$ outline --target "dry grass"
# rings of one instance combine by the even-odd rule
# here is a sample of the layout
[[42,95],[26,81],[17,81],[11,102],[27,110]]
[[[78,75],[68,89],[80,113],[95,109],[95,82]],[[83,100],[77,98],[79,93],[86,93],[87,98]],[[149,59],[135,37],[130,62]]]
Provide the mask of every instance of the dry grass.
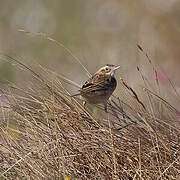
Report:
[[[11,84],[5,93],[7,97],[7,103],[2,105],[2,112],[4,120],[4,127],[1,127],[0,140],[0,177],[3,179],[63,179],[66,177],[73,179],[178,179],[180,172],[180,128],[178,118],[180,114],[178,110],[167,102],[158,94],[146,87],[143,92],[147,97],[147,103],[143,104],[133,89],[128,86],[126,82],[123,81],[124,88],[132,94],[128,97],[132,103],[128,103],[117,97],[113,97],[108,106],[109,111],[107,115],[103,110],[101,106],[90,106],[86,112],[81,105],[81,100],[71,97],[68,91],[62,83],[62,79],[50,73],[46,70],[38,74],[31,69],[27,69],[34,75],[33,87],[23,89]],[[143,75],[141,74],[144,81],[146,81]]]

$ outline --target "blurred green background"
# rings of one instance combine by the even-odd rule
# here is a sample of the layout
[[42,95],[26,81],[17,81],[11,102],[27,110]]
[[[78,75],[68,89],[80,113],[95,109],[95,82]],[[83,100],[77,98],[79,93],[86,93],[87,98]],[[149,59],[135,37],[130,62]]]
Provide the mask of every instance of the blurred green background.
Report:
[[[145,57],[138,49],[136,44],[140,44],[150,57],[153,63],[157,69],[159,81],[162,86],[166,87],[168,83],[167,75],[173,81],[178,92],[180,92],[180,23],[180,0],[171,0],[167,1],[161,0],[140,0],[136,1],[128,0],[91,0],[87,1],[83,0],[30,0],[26,1],[22,0],[1,0],[0,7],[0,52],[10,55],[16,58],[20,57],[23,62],[30,65],[38,63],[59,74],[61,74],[81,85],[87,78],[86,72],[82,68],[63,48],[59,47],[54,43],[40,37],[26,34],[18,31],[18,29],[23,29],[32,32],[42,32],[57,40],[72,51],[74,55],[78,57],[92,74],[101,66],[107,63],[120,65],[121,69],[117,74],[117,80],[122,77],[134,88],[138,89],[143,83],[135,67],[139,66],[148,79],[154,81],[154,76],[150,65]],[[19,82],[27,81],[28,75],[20,75],[15,68],[5,61],[0,61],[0,83],[5,83],[6,81]],[[117,89],[116,95],[120,93]],[[75,92],[77,89],[71,89]],[[168,89],[167,94],[171,91]],[[119,85],[118,89],[122,89]]]

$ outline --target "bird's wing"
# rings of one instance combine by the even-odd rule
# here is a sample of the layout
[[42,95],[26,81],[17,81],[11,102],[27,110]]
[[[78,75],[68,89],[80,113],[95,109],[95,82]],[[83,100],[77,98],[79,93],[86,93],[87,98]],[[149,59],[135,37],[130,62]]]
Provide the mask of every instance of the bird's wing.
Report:
[[86,93],[93,92],[97,91],[106,90],[109,88],[110,82],[109,80],[108,82],[108,78],[103,75],[95,74],[95,75],[91,77],[91,78],[87,80],[80,90],[82,94],[83,93]]

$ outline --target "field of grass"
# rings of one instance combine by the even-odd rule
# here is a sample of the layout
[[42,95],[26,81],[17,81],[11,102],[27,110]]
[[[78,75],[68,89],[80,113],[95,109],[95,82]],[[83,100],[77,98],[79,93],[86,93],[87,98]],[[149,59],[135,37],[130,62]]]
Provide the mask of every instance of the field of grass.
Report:
[[[1,103],[1,114],[3,122],[0,133],[0,175],[1,179],[64,179],[68,177],[71,179],[169,179],[178,179],[180,172],[180,113],[177,108],[170,104],[165,98],[161,96],[161,88],[156,78],[155,84],[156,88],[151,88],[148,81],[139,68],[137,68],[144,82],[144,86],[142,89],[142,96],[137,95],[136,90],[133,89],[121,78],[121,85],[128,94],[127,99],[121,99],[121,97],[113,96],[109,102],[108,107],[108,113],[105,113],[102,105],[88,105],[87,110],[82,107],[82,100],[77,97],[72,97],[69,90],[62,82],[67,82],[73,86],[72,82],[41,67],[36,71],[32,68],[23,64],[19,60],[6,56],[5,57],[32,74],[33,78],[32,82],[29,82],[30,86],[25,88],[12,84],[2,90],[1,94],[6,98],[5,102]],[[169,87],[173,89],[175,98],[180,102],[180,96],[170,80]],[[155,74],[157,73],[146,53],[145,55]],[[138,45],[139,50],[144,53],[142,48]]]

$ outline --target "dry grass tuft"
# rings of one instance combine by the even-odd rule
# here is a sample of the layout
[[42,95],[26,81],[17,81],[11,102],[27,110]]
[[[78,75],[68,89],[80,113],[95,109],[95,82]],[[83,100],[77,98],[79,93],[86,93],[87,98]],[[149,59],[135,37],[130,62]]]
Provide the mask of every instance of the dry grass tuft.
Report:
[[84,110],[79,99],[72,97],[62,83],[62,79],[45,71],[40,75],[29,69],[34,76],[33,87],[24,89],[11,85],[5,93],[7,97],[7,103],[2,105],[2,112],[4,120],[4,127],[1,127],[0,140],[1,138],[0,151],[0,177],[6,179],[63,179],[68,176],[71,179],[178,179],[180,172],[180,128],[177,116],[180,116],[179,112],[159,95],[148,88],[143,89],[148,98],[147,104],[143,104],[133,89],[128,86],[126,82],[123,81],[125,88],[132,93],[132,104],[128,104],[117,97],[113,97],[109,104],[109,113],[107,114],[98,106],[89,107],[88,111]]

